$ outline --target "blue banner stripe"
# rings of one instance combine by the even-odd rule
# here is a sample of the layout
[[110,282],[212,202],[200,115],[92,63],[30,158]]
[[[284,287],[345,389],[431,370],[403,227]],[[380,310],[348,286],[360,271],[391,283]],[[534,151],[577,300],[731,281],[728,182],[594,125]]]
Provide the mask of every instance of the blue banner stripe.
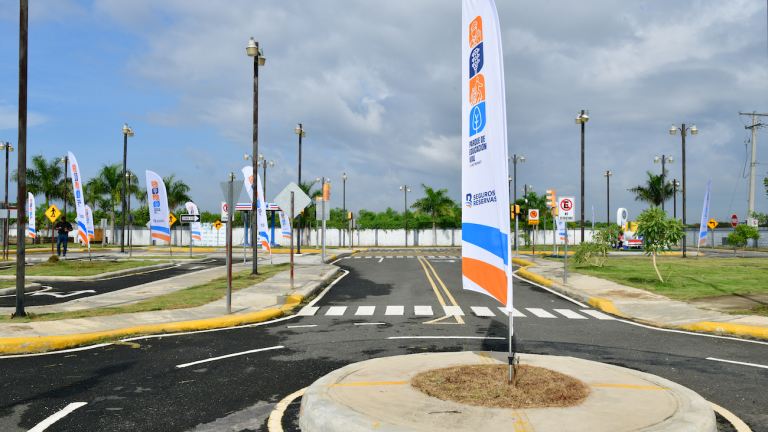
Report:
[[508,265],[508,240],[507,235],[502,233],[499,229],[492,227],[478,224],[466,223],[462,223],[462,241],[470,243],[483,249],[497,256],[502,259],[505,265]]
[[192,235],[199,235],[197,236],[201,235],[199,231],[192,231]]
[[152,225],[151,228],[152,231],[156,231],[162,233],[169,234],[170,236],[170,230],[167,228],[159,226]]

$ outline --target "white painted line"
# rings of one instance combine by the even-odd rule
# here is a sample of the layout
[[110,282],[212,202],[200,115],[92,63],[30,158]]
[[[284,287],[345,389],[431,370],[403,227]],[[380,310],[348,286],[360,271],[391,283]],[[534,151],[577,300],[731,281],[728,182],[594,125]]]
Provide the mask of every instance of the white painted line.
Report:
[[474,313],[478,316],[483,317],[493,317],[496,315],[487,307],[478,307],[472,306],[471,308]]
[[189,270],[193,270],[201,268],[205,268],[205,266],[196,266],[188,269]]
[[374,306],[360,306],[355,313],[355,315],[373,315],[374,312],[376,307]]
[[296,315],[301,316],[312,316],[316,314],[316,313],[319,309],[319,307],[316,307],[306,306],[300,310]]
[[580,306],[584,308],[588,308],[589,306],[582,303],[562,294],[555,291],[549,288],[519,276],[514,272],[513,276],[526,282],[546,290],[562,298]]
[[750,363],[741,362],[721,359],[709,357],[707,360],[710,360],[722,362],[735,364],[749,366],[768,369],[768,365],[762,365]]
[[360,256],[356,256],[352,258],[359,259],[363,257]]
[[315,327],[318,325],[294,325],[292,326],[286,326],[286,328],[298,328],[311,327]]
[[432,307],[430,306],[414,306],[414,312],[416,316],[432,316],[433,314]]
[[[516,309],[514,307],[512,313],[513,317],[527,317]],[[498,307],[499,310],[506,315],[509,316],[509,312],[507,311],[506,307]]]
[[448,339],[478,339],[485,340],[483,339],[498,340],[505,340],[508,338],[502,337],[489,337],[467,336],[399,336],[397,337],[389,337],[386,339]]
[[728,420],[735,428],[737,432],[752,432],[750,428],[740,419],[732,413],[726,409],[716,404],[709,402],[709,403],[715,411]]
[[345,257],[342,259],[349,259],[352,257]]
[[358,326],[367,325],[385,325],[387,324],[382,322],[378,322],[376,323],[354,323],[354,325],[360,325]]
[[581,312],[587,314],[596,318],[600,320],[614,320],[616,319],[612,317],[599,311],[591,310],[581,310]]
[[201,360],[194,362],[178,365],[175,367],[179,368],[183,368],[203,363],[234,357],[253,353],[266,351],[285,348],[283,346],[276,346],[272,347],[252,350],[236,353],[226,355],[207,359]]
[[540,308],[526,308],[527,310],[535,315],[540,318],[557,318],[556,316]]
[[391,256],[388,256],[384,257],[389,259],[390,258],[394,258]]
[[443,306],[444,311],[446,315],[456,315],[463,316],[465,315],[461,307],[457,306]]
[[367,256],[364,258],[369,259],[373,258],[373,256]]
[[404,306],[387,306],[386,310],[385,315],[404,315]]
[[4,356],[0,356],[0,360],[4,359],[13,358],[28,357],[49,355],[58,354],[63,354],[87,350],[109,346],[114,344],[110,343],[104,343],[106,344],[101,344],[90,346],[68,349],[56,351],[45,352],[41,353],[25,354],[21,354]]
[[339,316],[343,315],[347,308],[346,306],[334,306],[329,308],[325,315],[328,316]]
[[[341,258],[338,259],[328,264],[334,264],[341,260]],[[348,258],[350,257],[345,257]]]
[[381,257],[379,261],[380,264],[384,259],[384,257]]
[[557,312],[563,315],[567,318],[572,319],[587,319],[587,318],[571,310],[567,309],[553,309]]
[[403,258],[403,256],[398,256],[395,258]]
[[313,306],[328,292],[329,292],[332,287],[343,278],[350,273],[346,270],[341,270],[345,273],[344,274],[335,279],[335,280],[314,299],[307,305],[309,306]]
[[29,432],[41,432],[45,431],[48,427],[52,425],[57,421],[63,418],[70,413],[79,408],[88,404],[85,402],[77,402],[68,404],[65,408],[47,418],[36,426],[29,430]]

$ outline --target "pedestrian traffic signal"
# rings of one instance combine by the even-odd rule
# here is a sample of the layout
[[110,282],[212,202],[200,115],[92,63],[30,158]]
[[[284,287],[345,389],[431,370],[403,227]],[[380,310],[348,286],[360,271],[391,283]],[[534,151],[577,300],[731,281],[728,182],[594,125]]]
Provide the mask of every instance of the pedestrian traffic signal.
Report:
[[519,205],[515,205],[515,214],[520,214],[521,210],[520,212],[520,207]]
[[350,219],[351,221],[352,217],[352,212],[349,212],[348,215],[348,219]]
[[556,192],[553,188],[552,190],[547,190],[546,193],[546,198],[549,202],[548,201],[547,205],[553,208],[557,208],[558,207],[556,197]]

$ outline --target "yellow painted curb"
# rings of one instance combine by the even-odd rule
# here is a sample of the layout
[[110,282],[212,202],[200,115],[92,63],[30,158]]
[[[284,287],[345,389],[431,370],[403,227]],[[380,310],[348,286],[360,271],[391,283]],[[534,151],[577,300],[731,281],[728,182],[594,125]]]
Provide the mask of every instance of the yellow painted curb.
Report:
[[305,297],[302,295],[295,294],[293,295],[289,295],[286,300],[285,304],[279,309],[283,310],[290,310],[297,306],[303,301]]
[[284,311],[278,309],[269,309],[262,311],[240,315],[235,315],[199,320],[130,327],[99,332],[71,335],[17,338],[0,338],[0,354],[19,354],[43,352],[74,347],[86,343],[93,342],[103,339],[112,339],[137,334],[151,334],[203,330],[208,329],[228,327],[264,321],[282,316]]
[[[193,253],[196,252],[215,252],[215,249],[211,248],[193,248]],[[189,252],[189,248],[185,248],[172,248],[172,251],[183,252]],[[147,248],[147,250],[154,251],[168,251],[168,249],[163,248],[159,248],[149,247],[151,248]]]
[[728,333],[745,336],[750,336],[768,339],[768,328],[764,327],[725,323],[713,322],[701,322],[679,326],[682,329],[698,331],[706,331],[718,333]]
[[612,314],[626,318],[632,318],[627,315],[620,312],[611,301],[601,298],[593,297],[589,299],[588,303],[592,306],[596,308]]

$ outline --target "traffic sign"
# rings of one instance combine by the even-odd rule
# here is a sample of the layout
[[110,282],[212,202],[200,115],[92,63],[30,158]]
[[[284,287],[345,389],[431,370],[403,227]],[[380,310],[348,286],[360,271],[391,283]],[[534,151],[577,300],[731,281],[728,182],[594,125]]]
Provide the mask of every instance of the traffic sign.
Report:
[[177,220],[175,216],[171,213],[169,213],[169,224],[172,226]]
[[558,202],[559,214],[559,220],[567,222],[575,222],[575,197],[561,197]]
[[539,213],[538,209],[529,209],[528,212],[528,224],[531,225],[538,225],[539,223]]
[[759,223],[758,219],[750,218],[748,222],[749,225],[754,227],[758,227],[759,226],[758,223]]
[[180,218],[181,223],[201,222],[201,215],[197,214],[182,214],[181,213]]
[[320,221],[325,220],[330,220],[330,202],[325,200],[316,200],[316,220]]
[[221,205],[221,220],[226,222],[227,220],[228,222],[228,206],[226,202],[222,200]]
[[217,220],[213,225],[218,231],[223,225],[220,221]]
[[52,205],[45,211],[46,215],[51,222],[55,222],[59,217],[61,215],[61,211],[54,205]]
[[731,220],[731,225],[734,227],[736,227],[738,224],[739,219],[738,219],[737,215],[732,215]]
[[718,224],[714,219],[710,219],[710,222],[709,220],[708,225],[710,229],[714,229],[716,228]]
[[281,210],[286,213],[286,215],[290,217],[291,207],[291,192],[294,192],[294,213],[298,214],[311,203],[311,199],[292,181],[274,200]]

